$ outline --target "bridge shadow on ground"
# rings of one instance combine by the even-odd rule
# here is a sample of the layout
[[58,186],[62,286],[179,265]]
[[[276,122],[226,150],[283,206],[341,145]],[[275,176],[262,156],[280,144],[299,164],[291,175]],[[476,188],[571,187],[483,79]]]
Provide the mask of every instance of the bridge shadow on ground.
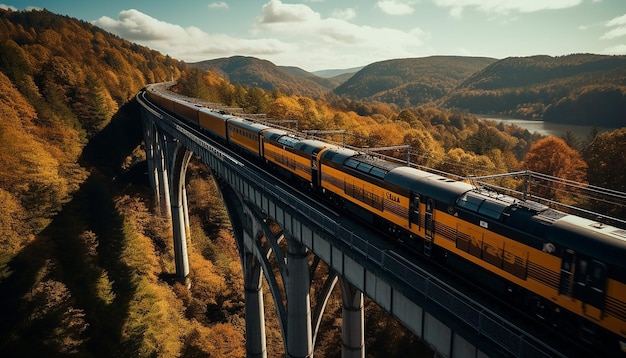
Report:
[[91,356],[132,356],[135,349],[132,340],[126,340],[127,344],[120,345],[122,328],[128,314],[129,303],[135,289],[130,268],[119,259],[124,245],[124,223],[116,208],[113,198],[131,188],[130,184],[137,183],[146,190],[145,169],[139,166],[128,171],[122,169],[123,160],[141,143],[141,123],[137,104],[133,101],[123,107],[100,133],[90,140],[80,159],[81,165],[89,169],[91,174],[49,225],[15,256],[9,264],[9,276],[0,283],[0,350],[4,356],[47,356],[68,355]]

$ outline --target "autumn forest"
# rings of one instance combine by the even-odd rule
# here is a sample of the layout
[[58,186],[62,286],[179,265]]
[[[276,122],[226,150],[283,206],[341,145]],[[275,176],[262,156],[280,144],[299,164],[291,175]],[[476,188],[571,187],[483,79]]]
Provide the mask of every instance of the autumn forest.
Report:
[[[269,118],[296,121],[295,130],[345,130],[348,144],[359,147],[410,145],[413,163],[465,177],[531,170],[590,185],[626,192],[626,163],[617,153],[626,153],[626,127],[607,132],[592,131],[582,139],[569,132],[560,137],[545,137],[514,126],[479,119],[468,110],[427,99],[422,103],[386,101],[380,96],[373,100],[316,89],[304,95],[277,88],[269,89],[233,82],[218,71],[193,66],[115,36],[85,22],[44,11],[21,12],[0,9],[0,202],[4,203],[0,215],[0,349],[4,356],[72,356],[245,357],[245,332],[242,271],[227,214],[208,171],[199,160],[192,161],[187,178],[191,231],[189,244],[191,289],[174,279],[173,242],[168,220],[155,213],[147,178],[138,105],[133,97],[145,84],[177,79],[176,92],[242,109],[245,113],[265,113]],[[414,336],[374,304],[367,301],[366,342],[369,356],[401,356],[403,352],[419,350],[425,358],[433,355]],[[316,357],[340,357],[341,293],[329,302],[316,347]],[[626,217],[626,209],[587,202],[584,197],[565,195],[555,190],[536,188],[539,194],[622,218]],[[272,358],[285,355],[270,295],[266,293],[268,352]],[[594,86],[578,92],[585,100],[619,104],[625,90],[618,86],[603,89]],[[493,61],[473,59],[456,81],[469,81],[473,66],[491,66]],[[564,96],[558,110],[578,112],[578,98]],[[449,101],[469,101],[477,92],[450,92]],[[517,187],[523,184],[518,178],[509,178],[498,184]],[[624,75],[626,66],[620,65],[610,70]],[[624,118],[624,108],[614,109]],[[406,153],[386,153],[402,158]],[[518,109],[535,107],[519,104]],[[327,139],[342,141],[338,135]]]

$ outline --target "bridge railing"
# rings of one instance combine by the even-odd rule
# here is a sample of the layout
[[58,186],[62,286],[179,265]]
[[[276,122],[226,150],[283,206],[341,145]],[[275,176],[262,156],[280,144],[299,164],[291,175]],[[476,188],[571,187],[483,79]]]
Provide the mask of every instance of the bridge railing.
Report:
[[376,264],[383,270],[407,285],[413,290],[423,295],[426,299],[444,309],[451,315],[464,322],[480,336],[484,336],[514,356],[523,357],[565,357],[545,344],[457,290],[423,269],[391,251],[380,248],[349,230],[336,221],[299,198],[269,182],[254,170],[235,161],[229,160],[229,156],[217,155],[221,152],[207,141],[186,130],[180,131],[172,124],[176,119],[166,114],[154,118],[160,127],[167,130],[184,144],[194,144],[199,148],[213,147],[210,151],[222,164],[222,168],[234,172],[251,186],[271,197],[276,201],[305,217],[323,231],[336,238],[368,260]]
[[238,168],[240,174],[259,189],[306,218],[331,235],[342,240],[346,245],[397,278],[422,295],[474,329],[476,334],[486,337],[514,356],[521,357],[565,357],[547,345],[521,330],[512,323],[503,319],[490,310],[439,279],[425,270],[390,251],[380,248],[354,233],[323,213],[315,209],[308,203],[269,182],[261,175],[246,167]]

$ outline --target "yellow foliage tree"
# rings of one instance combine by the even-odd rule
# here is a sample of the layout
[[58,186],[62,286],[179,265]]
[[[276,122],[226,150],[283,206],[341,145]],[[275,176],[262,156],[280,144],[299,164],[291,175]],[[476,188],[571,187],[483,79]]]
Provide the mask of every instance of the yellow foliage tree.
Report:
[[489,157],[466,152],[460,148],[456,148],[451,150],[443,157],[443,161],[436,165],[437,169],[465,177],[479,175],[491,174],[496,167]]

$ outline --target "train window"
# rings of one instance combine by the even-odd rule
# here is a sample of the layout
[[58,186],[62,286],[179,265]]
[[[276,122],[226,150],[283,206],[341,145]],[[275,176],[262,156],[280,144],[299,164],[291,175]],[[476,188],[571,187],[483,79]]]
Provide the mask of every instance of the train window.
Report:
[[374,176],[379,178],[384,179],[385,176],[387,172],[385,170],[375,167],[370,171],[370,174]]
[[575,283],[573,295],[576,298],[590,305],[600,309],[604,309],[605,303],[605,292],[607,281],[607,266],[603,263],[598,261],[585,258],[579,258],[575,267]]
[[564,295],[571,296],[572,294],[572,283],[575,258],[574,252],[570,250],[566,250],[563,254],[562,262],[561,267],[561,273],[559,289],[559,293]]
[[285,135],[278,138],[278,142],[284,145],[286,145],[292,148],[297,141],[297,139],[293,137],[288,135]]
[[580,258],[578,261],[575,271],[575,280],[577,285],[582,286],[586,286],[587,282],[587,271],[588,263],[586,259]]
[[605,304],[606,300],[605,293],[607,282],[607,267],[604,263],[594,260],[591,262],[591,266],[589,270],[588,280],[589,286],[589,296],[586,302],[591,305],[602,310],[605,308]]
[[507,203],[489,200],[485,200],[481,205],[478,212],[486,216],[499,220],[503,211],[508,205]]
[[589,275],[589,283],[591,288],[599,292],[603,292],[605,290],[607,269],[606,265],[601,262],[593,260],[592,262],[591,271]]
[[358,170],[363,172],[368,174],[373,167],[374,166],[364,163],[361,162],[357,167]]
[[434,210],[433,203],[434,205],[433,199],[429,198],[428,198],[426,202],[426,214],[425,233],[428,238],[431,238],[433,234],[434,229],[433,214],[433,208]]
[[472,211],[477,212],[480,206],[484,200],[483,198],[477,197],[468,192],[460,197],[457,201],[457,205]]
[[353,159],[348,159],[345,163],[345,165],[352,168],[356,168],[358,166],[359,162]]
[[413,199],[412,212],[412,217],[411,221],[419,226],[421,226],[420,217],[420,198],[419,194],[416,194]]

